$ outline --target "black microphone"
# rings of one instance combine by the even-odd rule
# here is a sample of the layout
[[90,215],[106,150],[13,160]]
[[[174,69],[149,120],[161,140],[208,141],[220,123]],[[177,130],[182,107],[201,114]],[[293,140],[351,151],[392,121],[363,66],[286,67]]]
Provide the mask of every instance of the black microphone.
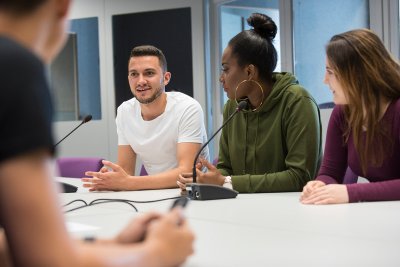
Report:
[[[89,122],[92,118],[92,115],[89,114],[84,117],[81,123],[70,132],[67,135],[54,145],[54,148],[59,144],[65,139],[82,125],[85,123]],[[77,191],[78,187],[77,187],[73,185],[62,182],[58,182],[62,188],[62,191],[65,193],[73,193]]]
[[193,200],[208,200],[221,199],[234,198],[237,196],[238,192],[229,188],[221,186],[209,184],[202,184],[196,183],[197,172],[196,171],[196,164],[199,157],[202,151],[216,135],[218,133],[222,130],[225,126],[237,113],[246,108],[248,105],[247,101],[242,100],[238,105],[234,113],[231,114],[228,118],[222,125],[200,149],[196,155],[194,160],[193,169],[193,183],[188,183],[186,187],[191,187],[191,190],[189,190],[189,197]]
[[71,134],[76,130],[82,125],[85,123],[89,122],[92,118],[92,115],[88,114],[90,115],[85,116],[80,124],[76,127],[63,138],[53,146],[55,147],[59,144]]

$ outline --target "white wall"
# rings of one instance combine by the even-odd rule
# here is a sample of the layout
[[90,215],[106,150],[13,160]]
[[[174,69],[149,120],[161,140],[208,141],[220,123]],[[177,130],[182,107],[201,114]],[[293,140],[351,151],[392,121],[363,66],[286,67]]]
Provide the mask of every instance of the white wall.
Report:
[[[117,137],[115,127],[115,105],[113,59],[112,34],[112,15],[151,11],[187,7],[191,7],[192,29],[192,38],[193,86],[194,98],[198,100],[204,108],[206,104],[205,92],[204,55],[203,3],[203,1],[199,0],[90,0],[74,0],[70,15],[72,19],[91,17],[98,17],[99,27],[99,43],[101,98],[101,102],[102,120],[92,121],[82,126],[58,146],[58,156],[99,156],[110,160],[115,161],[117,157]],[[54,122],[55,140],[59,140],[80,123],[80,121],[72,122]],[[145,21],[142,25],[138,25],[138,27],[145,27]],[[162,25],[160,25],[160,31],[162,31]]]

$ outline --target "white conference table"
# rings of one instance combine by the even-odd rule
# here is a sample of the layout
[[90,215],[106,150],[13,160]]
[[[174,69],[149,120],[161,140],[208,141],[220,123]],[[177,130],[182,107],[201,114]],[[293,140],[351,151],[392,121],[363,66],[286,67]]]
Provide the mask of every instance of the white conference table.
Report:
[[[267,193],[263,194],[240,194],[234,199],[206,201],[190,201],[185,212],[190,224],[196,234],[195,254],[190,257],[184,266],[304,266],[400,266],[400,201],[318,206],[301,204],[298,200],[300,193]],[[123,203],[106,203],[66,213],[66,222],[88,227],[71,230],[72,234],[78,237],[93,235],[100,237],[112,237],[121,229],[137,214],[132,207]],[[61,204],[77,199],[82,199],[86,201],[103,198],[138,200],[152,200],[171,197],[177,197],[180,193],[178,189],[119,192],[89,192],[81,187],[77,193],[60,194]],[[166,212],[174,200],[142,204],[134,204],[140,212],[155,211]],[[80,185],[80,179],[58,178],[62,181]],[[70,208],[81,205],[79,202],[67,207]]]

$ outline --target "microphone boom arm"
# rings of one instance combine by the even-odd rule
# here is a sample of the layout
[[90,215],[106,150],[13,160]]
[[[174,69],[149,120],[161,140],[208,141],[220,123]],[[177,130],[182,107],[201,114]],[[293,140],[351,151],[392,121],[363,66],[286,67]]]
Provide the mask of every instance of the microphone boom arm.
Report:
[[197,172],[196,171],[196,164],[199,157],[204,148],[205,148],[216,135],[218,133],[222,130],[225,126],[236,114],[242,110],[247,107],[248,103],[244,100],[242,100],[238,105],[234,113],[231,114],[228,118],[222,125],[208,140],[199,150],[194,159],[193,168],[192,172],[193,171],[192,175],[193,179],[193,183],[196,183]]
[[59,144],[71,134],[83,124],[85,122],[82,122],[77,126],[63,138],[54,145],[55,148],[58,144]]
[[77,126],[63,138],[54,145],[54,147],[55,147],[59,144],[70,135],[82,125],[85,123],[89,122],[92,118],[92,115],[88,115],[86,116],[85,116],[81,123]]
[[203,150],[210,142],[225,126],[241,109],[237,108],[234,113],[231,114],[228,118],[222,125],[208,140],[199,150],[195,157],[193,167],[193,183],[196,183],[197,172],[196,171],[196,164],[198,159],[200,155]]

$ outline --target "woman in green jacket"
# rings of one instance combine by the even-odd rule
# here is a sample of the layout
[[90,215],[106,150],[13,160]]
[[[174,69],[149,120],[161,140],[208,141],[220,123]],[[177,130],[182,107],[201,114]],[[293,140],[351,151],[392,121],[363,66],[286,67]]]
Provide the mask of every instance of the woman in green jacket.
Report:
[[[301,86],[293,75],[289,73],[273,73],[277,62],[277,53],[272,43],[277,31],[277,26],[270,17],[255,12],[246,20],[253,29],[242,31],[231,39],[222,56],[222,71],[220,80],[229,99],[225,105],[223,115],[225,121],[236,109],[237,103],[244,98],[249,103],[249,108],[235,115],[222,131],[220,142],[218,163],[216,167],[202,158],[198,164],[197,181],[201,183],[223,185],[244,193],[267,192],[301,191],[304,185],[315,177],[318,170],[321,157],[321,137],[322,131],[318,106],[309,93]],[[184,173],[178,179],[178,184],[183,190],[186,183],[192,182],[192,174]],[[208,172],[200,172],[202,166],[208,167]]]

